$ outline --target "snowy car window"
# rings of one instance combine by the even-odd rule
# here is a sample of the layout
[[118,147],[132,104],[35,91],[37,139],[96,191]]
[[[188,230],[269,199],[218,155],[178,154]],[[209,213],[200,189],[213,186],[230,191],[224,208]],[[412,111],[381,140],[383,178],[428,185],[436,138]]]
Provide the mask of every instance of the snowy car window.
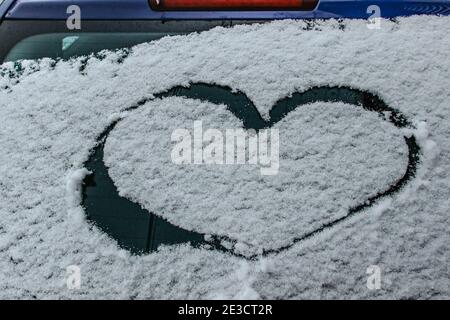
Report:
[[42,58],[63,59],[92,54],[104,50],[112,50],[131,47],[135,45],[160,39],[166,36],[179,34],[181,33],[157,32],[151,32],[147,33],[82,33],[78,34],[70,33],[62,33],[42,34],[29,37],[19,42],[11,49],[4,61],[15,61],[23,59],[38,59]]

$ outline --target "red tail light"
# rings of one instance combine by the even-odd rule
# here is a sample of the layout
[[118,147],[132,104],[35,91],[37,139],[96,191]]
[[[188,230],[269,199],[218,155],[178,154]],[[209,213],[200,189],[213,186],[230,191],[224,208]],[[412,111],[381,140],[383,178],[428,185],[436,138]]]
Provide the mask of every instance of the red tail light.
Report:
[[312,10],[316,7],[319,0],[150,0],[151,9],[158,11],[172,11],[195,10],[221,11],[238,10],[244,11],[273,10],[296,10],[303,11]]

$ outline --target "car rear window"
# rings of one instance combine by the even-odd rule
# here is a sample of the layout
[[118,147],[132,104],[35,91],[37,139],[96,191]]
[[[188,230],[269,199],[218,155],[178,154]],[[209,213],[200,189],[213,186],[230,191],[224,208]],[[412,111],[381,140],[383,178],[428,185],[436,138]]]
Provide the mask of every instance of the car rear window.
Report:
[[172,32],[150,32],[148,33],[63,33],[42,34],[29,37],[21,41],[14,46],[6,56],[5,61],[15,61],[23,59],[37,59],[46,57],[56,59],[67,59],[79,56],[87,55],[105,50],[113,50],[123,48],[128,48],[138,44],[153,41],[169,35],[183,34]]

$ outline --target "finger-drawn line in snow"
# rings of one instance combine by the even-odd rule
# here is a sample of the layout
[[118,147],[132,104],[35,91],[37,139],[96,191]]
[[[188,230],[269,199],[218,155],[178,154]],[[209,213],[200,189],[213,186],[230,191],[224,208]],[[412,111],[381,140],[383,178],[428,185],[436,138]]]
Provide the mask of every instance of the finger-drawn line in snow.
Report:
[[[103,160],[105,142],[110,134],[122,119],[119,119],[106,128],[98,138],[98,142],[84,166],[93,173],[84,179],[83,194],[83,203],[88,219],[117,241],[120,246],[138,254],[155,251],[160,245],[170,245],[184,243],[189,243],[194,246],[229,253],[235,256],[248,259],[279,253],[326,230],[330,229],[370,207],[383,198],[396,194],[415,176],[419,160],[420,150],[414,136],[403,136],[408,149],[408,165],[403,177],[384,191],[370,197],[363,203],[352,207],[345,216],[323,225],[318,229],[295,238],[289,245],[273,250],[264,250],[258,254],[247,256],[237,252],[233,247],[238,242],[223,235],[209,236],[180,228],[145,210],[140,205],[120,196]],[[186,87],[178,86],[140,101],[125,111],[132,111],[152,100],[176,96],[207,101],[217,104],[225,104],[230,112],[242,121],[245,129],[259,130],[271,127],[282,119],[290,112],[303,105],[319,102],[341,102],[362,107],[365,110],[378,113],[382,119],[389,122],[398,128],[412,127],[412,123],[400,112],[390,107],[378,96],[369,92],[347,87],[315,87],[304,92],[298,92],[277,102],[269,114],[269,120],[263,119],[251,100],[243,92],[233,92],[229,87],[198,83]],[[124,230],[125,225],[129,230]],[[141,236],[135,234],[141,232]]]

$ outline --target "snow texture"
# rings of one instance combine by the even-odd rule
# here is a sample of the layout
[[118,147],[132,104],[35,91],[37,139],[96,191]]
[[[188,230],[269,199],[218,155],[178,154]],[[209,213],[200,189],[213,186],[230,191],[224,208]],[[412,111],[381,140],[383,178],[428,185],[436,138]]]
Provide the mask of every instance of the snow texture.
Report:
[[[204,298],[263,298],[282,299],[317,298],[450,298],[449,262],[450,258],[450,158],[449,154],[450,132],[448,121],[450,114],[450,19],[442,17],[411,17],[392,22],[383,20],[381,30],[369,30],[363,21],[323,22],[311,29],[305,21],[286,21],[221,28],[186,36],[167,37],[156,42],[137,46],[122,63],[120,52],[104,53],[102,59],[91,57],[82,69],[83,59],[55,62],[47,59],[25,62],[18,73],[10,63],[0,67],[0,236],[0,298]],[[294,92],[321,85],[344,85],[376,93],[392,107],[398,109],[417,125],[404,134],[415,134],[423,151],[416,178],[399,194],[383,201],[335,228],[296,245],[282,253],[255,261],[247,261],[221,253],[187,246],[165,247],[147,256],[132,256],[83,218],[78,184],[86,173],[83,166],[99,135],[122,111],[143,99],[176,85],[187,85],[192,82],[216,83],[244,91],[265,117],[274,103]],[[279,176],[252,181],[256,175],[250,168],[218,168],[215,172],[231,187],[227,193],[216,189],[200,192],[217,182],[207,167],[174,168],[163,164],[168,161],[164,149],[167,130],[173,126],[187,127],[199,115],[216,127],[240,125],[222,106],[174,97],[167,101],[154,101],[127,115],[112,134],[105,149],[110,171],[121,193],[138,201],[176,224],[201,231],[224,233],[259,246],[279,245],[318,222],[341,215],[345,209],[400,177],[405,167],[405,148],[400,139],[400,132],[373,114],[348,105],[320,103],[298,109],[279,123],[283,157]],[[82,277],[80,290],[68,290],[66,286],[66,267],[80,265]],[[376,264],[382,269],[382,289],[368,290],[366,269]],[[205,185],[180,176],[185,169],[207,181]],[[241,223],[233,225],[226,219],[239,216],[252,221],[258,228]],[[182,200],[188,211],[166,210],[177,198]],[[220,211],[207,211],[212,205],[208,201],[223,194],[227,201],[215,205]],[[167,174],[180,179],[184,189],[169,187]],[[282,201],[264,195],[265,188],[277,189]],[[152,188],[153,173],[163,178],[161,188]],[[298,194],[283,187],[292,183]],[[221,216],[220,210],[229,210],[230,217]],[[164,193],[175,192],[174,198],[166,198]],[[294,197],[301,202],[289,206]],[[129,149],[143,142],[143,148]],[[156,148],[157,153],[149,155],[150,148]],[[303,177],[294,181],[289,174]],[[198,201],[199,194],[209,200]]]

